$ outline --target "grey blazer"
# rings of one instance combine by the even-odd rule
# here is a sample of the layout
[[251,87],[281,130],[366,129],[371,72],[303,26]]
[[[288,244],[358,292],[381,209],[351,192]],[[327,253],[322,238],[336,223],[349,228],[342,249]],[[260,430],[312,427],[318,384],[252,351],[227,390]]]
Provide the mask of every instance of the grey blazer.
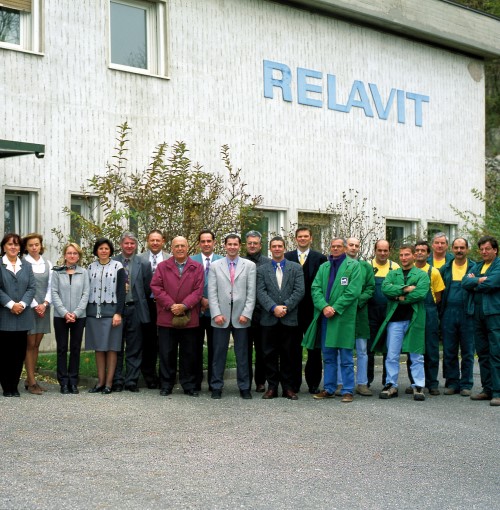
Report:
[[[305,290],[303,270],[300,264],[287,260],[285,264],[281,289],[277,285],[276,272],[271,262],[260,266],[257,271],[257,299],[263,310],[262,311],[260,323],[263,326],[272,326],[281,321],[282,324],[289,326],[294,326],[298,325],[298,306],[304,295]],[[283,318],[279,319],[270,311],[272,307],[285,304],[287,307],[287,313]]]
[[[212,326],[216,328],[228,328],[230,318],[233,328],[244,328],[249,327],[251,323],[251,319],[256,300],[256,265],[252,262],[241,257],[239,257],[235,272],[234,287],[231,286],[229,269],[226,256],[211,263],[208,279],[208,296]],[[220,326],[215,323],[214,318],[219,315],[223,315],[226,319],[225,325]],[[250,320],[244,325],[239,323],[239,318],[242,314]],[[231,292],[232,294],[232,314],[231,311]]]
[[78,319],[86,317],[86,309],[89,297],[89,278],[87,270],[79,266],[77,266],[71,280],[65,270],[61,271],[53,271],[51,291],[54,310],[54,317],[64,318],[67,313],[74,313]]
[[[144,258],[135,254],[132,260],[131,275],[131,281],[130,281],[135,309],[141,323],[150,323],[150,317],[148,305],[146,298],[151,294],[150,285],[152,277],[151,265],[148,258]],[[124,258],[122,254],[121,254],[113,258],[123,264]]]
[[[30,309],[30,305],[34,297],[36,289],[36,283],[31,264],[21,260],[21,268],[16,275],[7,269],[0,259],[0,330],[5,331],[30,331],[34,326],[34,316]],[[18,302],[22,301],[26,304],[26,308],[21,314],[17,315],[13,314],[10,309],[4,306],[11,301]]]

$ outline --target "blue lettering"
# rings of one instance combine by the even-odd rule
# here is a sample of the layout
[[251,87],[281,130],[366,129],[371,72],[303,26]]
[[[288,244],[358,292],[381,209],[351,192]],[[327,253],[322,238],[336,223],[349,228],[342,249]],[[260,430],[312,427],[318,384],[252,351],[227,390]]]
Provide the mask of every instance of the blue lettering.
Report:
[[328,109],[334,110],[346,113],[350,112],[345,105],[336,103],[336,76],[328,74],[327,77],[328,104]]
[[405,97],[409,99],[415,101],[415,125],[421,128],[422,124],[422,103],[424,102],[428,103],[430,98],[428,96],[415,93],[407,92]]
[[397,89],[397,105],[398,119],[398,123],[406,124],[405,123],[406,118],[405,111],[405,92],[402,90]]
[[[292,102],[291,83],[292,76],[291,75],[291,71],[289,67],[283,64],[266,60],[263,61],[264,80],[264,96],[267,98],[273,99],[273,87],[281,88],[283,100],[290,102]],[[281,71],[281,79],[274,78],[273,74],[274,70]]]
[[298,103],[321,108],[323,105],[322,100],[312,98],[308,97],[308,92],[320,94],[322,93],[322,87],[319,85],[314,85],[307,82],[307,78],[322,79],[322,73],[317,71],[301,68],[297,68],[297,85]]
[[[348,100],[347,107],[348,111],[350,111],[351,107],[358,107],[364,109],[366,117],[373,117],[373,113],[365,87],[363,81],[355,80],[352,87],[350,95]],[[359,100],[355,98],[357,93]]]
[[378,88],[375,84],[369,83],[369,86],[379,118],[382,120],[387,120],[392,107],[393,101],[396,90],[392,88],[390,93],[389,98],[385,107],[383,106],[382,102]]

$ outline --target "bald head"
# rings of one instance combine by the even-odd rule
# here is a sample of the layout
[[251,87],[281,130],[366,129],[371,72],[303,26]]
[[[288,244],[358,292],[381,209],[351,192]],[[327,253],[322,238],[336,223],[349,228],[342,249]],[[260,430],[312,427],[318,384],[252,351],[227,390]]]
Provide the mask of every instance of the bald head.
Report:
[[346,253],[350,258],[356,259],[358,257],[360,249],[360,240],[354,237],[347,238],[347,242]]
[[183,263],[187,260],[188,254],[188,244],[187,239],[181,236],[177,236],[172,240],[171,247],[172,254],[177,263]]

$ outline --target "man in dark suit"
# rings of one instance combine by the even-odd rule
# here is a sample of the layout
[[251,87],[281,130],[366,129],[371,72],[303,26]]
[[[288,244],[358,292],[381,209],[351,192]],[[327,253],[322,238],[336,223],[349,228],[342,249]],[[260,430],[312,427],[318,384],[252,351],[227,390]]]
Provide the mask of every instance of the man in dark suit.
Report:
[[[124,387],[127,391],[139,392],[138,383],[142,358],[142,325],[150,322],[150,318],[147,300],[147,296],[150,292],[149,284],[152,276],[149,262],[136,255],[138,243],[136,236],[131,232],[124,232],[120,239],[121,254],[113,258],[123,264],[126,275],[126,287],[125,310],[122,318],[123,326],[122,348],[118,355],[117,365],[114,377],[112,391],[122,391]],[[126,372],[123,376],[123,363],[124,353],[125,351]]]
[[[159,351],[156,302],[152,293],[147,295],[147,300],[151,322],[143,324],[142,330],[143,344],[141,371],[146,384],[149,389],[154,389],[159,387],[159,379],[157,371],[157,366]],[[170,254],[163,249],[165,244],[165,238],[161,230],[153,229],[147,234],[147,250],[139,256],[149,262],[151,269],[151,277],[155,272],[157,267],[161,262],[170,258]]]
[[301,337],[298,325],[298,306],[304,295],[304,278],[302,269],[299,264],[288,260],[284,258],[285,243],[282,237],[276,236],[270,242],[270,248],[272,255],[272,261],[259,267],[257,273],[257,299],[262,308],[261,322],[262,334],[262,341],[268,389],[263,395],[263,399],[271,399],[277,396],[278,385],[281,383],[283,393],[282,396],[292,400],[298,399],[293,386],[293,355],[296,350],[297,339]]
[[[301,344],[302,338],[310,324],[313,318],[314,310],[311,294],[311,287],[318,270],[321,264],[327,261],[326,256],[321,253],[310,249],[313,239],[311,231],[308,227],[299,227],[295,233],[295,237],[298,249],[284,253],[284,257],[288,260],[299,263],[302,266],[304,278],[305,292],[304,297],[300,303],[298,309],[298,315],[299,327],[301,334],[297,340],[297,344],[295,345],[292,363],[294,367],[293,387],[295,392],[299,392],[302,381],[302,348]],[[322,366],[321,349],[308,349],[308,354],[305,369],[305,378],[310,394],[316,394],[320,392],[319,387],[322,377]]]

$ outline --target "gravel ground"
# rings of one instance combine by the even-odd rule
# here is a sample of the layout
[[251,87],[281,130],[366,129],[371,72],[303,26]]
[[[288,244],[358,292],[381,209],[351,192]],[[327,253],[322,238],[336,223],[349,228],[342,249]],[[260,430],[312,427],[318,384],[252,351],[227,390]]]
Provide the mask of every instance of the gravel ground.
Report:
[[[264,402],[256,392],[252,401],[241,400],[234,380],[227,380],[222,400],[214,401],[206,390],[197,398],[185,396],[178,387],[170,397],[160,397],[157,390],[142,389],[137,395],[127,392],[107,396],[88,394],[83,386],[80,395],[60,395],[56,385],[49,385],[49,391],[42,396],[30,395],[23,391],[21,398],[0,398],[0,439],[2,447],[0,462],[0,509],[164,509],[418,509],[500,509],[500,414],[497,408],[459,396],[427,397],[426,402],[415,402],[407,394],[386,402],[374,397],[357,397],[352,404],[341,404],[340,399],[316,401],[303,392],[295,403],[282,398]],[[381,390],[379,366],[374,390]],[[408,380],[402,376],[403,393]],[[476,366],[476,389],[480,385]]]

